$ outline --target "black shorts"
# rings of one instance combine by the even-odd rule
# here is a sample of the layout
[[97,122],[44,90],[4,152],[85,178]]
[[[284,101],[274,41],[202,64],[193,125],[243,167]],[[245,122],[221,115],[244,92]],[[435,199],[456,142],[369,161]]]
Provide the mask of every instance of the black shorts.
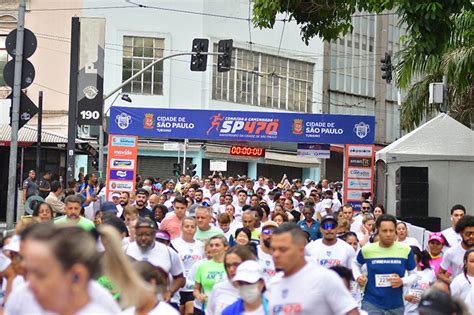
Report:
[[185,305],[186,303],[187,302],[194,301],[193,291],[187,292],[181,292],[183,291],[179,292],[180,296],[180,305]]
[[194,308],[194,315],[205,315],[205,313],[199,309],[195,307]]

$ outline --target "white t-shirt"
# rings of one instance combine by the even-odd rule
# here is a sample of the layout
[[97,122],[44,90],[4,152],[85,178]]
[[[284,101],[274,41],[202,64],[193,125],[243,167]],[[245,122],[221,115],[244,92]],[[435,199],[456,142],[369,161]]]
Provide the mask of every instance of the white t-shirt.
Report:
[[263,304],[261,304],[260,307],[253,311],[244,311],[240,314],[245,315],[266,315],[265,310],[264,312]]
[[460,243],[462,240],[462,238],[460,234],[455,232],[455,230],[451,227],[446,229],[441,232],[448,242],[451,248],[452,247],[453,247]]
[[[436,275],[432,269],[428,268],[424,270],[416,270],[417,278],[415,283],[411,285],[404,286],[404,295],[414,295],[420,298],[426,289],[428,289],[431,285],[436,279]],[[417,309],[419,303],[414,303],[405,301],[405,314],[418,314]]]
[[[146,314],[151,315],[179,315],[179,312],[167,303],[165,302],[159,302],[159,304]],[[134,315],[137,308],[133,307],[132,307],[125,310],[120,314],[125,315]]]
[[186,292],[192,292],[194,287],[194,279],[189,278],[189,272],[193,265],[204,258],[204,244],[200,241],[197,240],[192,243],[189,243],[185,241],[180,237],[173,240],[171,243],[178,253],[179,257],[183,263],[184,267],[184,275],[186,279],[186,283],[184,287],[179,291]]
[[339,276],[334,272],[313,264],[306,263],[304,267],[293,275],[286,277],[282,273],[278,273],[271,281],[268,287],[268,294],[270,310],[273,315],[295,314],[302,315],[327,314],[344,314],[352,310],[357,308],[357,303],[352,297]]
[[456,276],[453,280],[450,285],[451,293],[452,296],[464,301],[469,295],[469,294],[474,287],[472,284],[474,283],[474,277],[467,275],[465,276],[463,272],[462,273]]
[[[207,259],[203,259],[195,263],[190,270],[188,274],[189,278],[191,279],[195,279],[195,276],[197,271],[199,267],[203,262],[207,261]],[[203,309],[203,305],[202,304],[198,299],[194,299],[194,303],[193,306],[198,309],[201,310]]]
[[412,237],[405,237],[407,238],[403,241],[398,241],[401,243],[403,243],[410,246],[415,246],[419,248],[421,250],[422,248],[420,244],[416,238]]
[[153,265],[161,268],[165,271],[169,273],[173,276],[176,276],[184,273],[184,269],[183,264],[178,255],[174,250],[170,249],[165,245],[155,241],[154,247],[144,252],[138,246],[136,242],[132,242],[127,248],[126,253],[129,256],[139,261],[147,261]]
[[[36,299],[33,293],[29,288],[27,281],[13,289],[5,305],[4,314],[8,315],[39,314],[54,314],[43,309]],[[91,300],[90,303],[80,310],[79,309],[78,314],[119,314],[121,311],[117,303],[108,291],[95,281],[89,281],[88,288],[88,294]]]
[[362,221],[360,220],[356,220],[354,217],[354,222],[352,222],[350,227],[350,231],[356,233],[362,233],[361,227],[362,225]]
[[206,307],[206,315],[220,315],[224,309],[228,306],[232,304],[239,299],[239,291],[232,284],[228,279],[225,280],[214,285],[213,289],[208,299],[208,303]]
[[315,262],[319,265],[328,268],[334,266],[341,265],[348,268],[352,268],[352,261],[356,254],[353,248],[349,244],[342,240],[338,239],[334,245],[329,246],[324,244],[322,239],[318,239],[318,240],[308,243],[305,248],[305,254],[309,262]]
[[451,268],[452,279],[453,278],[462,273],[463,269],[463,259],[466,251],[459,242],[458,244],[448,249],[443,256],[440,266],[442,268],[445,270],[449,270]]
[[272,255],[266,253],[261,249],[261,245],[257,245],[257,250],[258,262],[262,268],[264,273],[264,279],[266,284],[268,284],[270,280],[274,277],[276,273],[276,269],[272,258]]

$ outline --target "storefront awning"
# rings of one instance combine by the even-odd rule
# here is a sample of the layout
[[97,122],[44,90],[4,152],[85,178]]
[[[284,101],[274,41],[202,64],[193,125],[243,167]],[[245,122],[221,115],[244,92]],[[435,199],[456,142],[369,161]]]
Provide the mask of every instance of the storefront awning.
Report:
[[[18,139],[19,145],[30,145],[37,142],[38,133],[36,128],[31,126],[25,125],[19,131]],[[65,136],[54,133],[48,131],[42,130],[41,135],[41,142],[47,144],[45,143],[56,144],[67,144],[68,138]],[[11,127],[7,124],[0,124],[0,146],[10,146],[11,138]],[[87,142],[82,140],[76,139],[76,143],[80,143]]]

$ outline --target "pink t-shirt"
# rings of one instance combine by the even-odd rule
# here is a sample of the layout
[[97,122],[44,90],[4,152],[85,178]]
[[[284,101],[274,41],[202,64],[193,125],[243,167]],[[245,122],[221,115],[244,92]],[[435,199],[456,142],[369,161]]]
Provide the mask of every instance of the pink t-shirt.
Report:
[[[442,255],[440,255],[436,257],[432,257],[430,261],[430,265],[431,269],[435,272],[436,276],[438,275],[438,270],[439,272],[440,265],[442,261]],[[451,268],[447,271],[450,273],[451,273]]]
[[179,237],[180,237],[181,233],[182,222],[174,213],[165,217],[162,221],[159,226],[160,230],[164,230],[168,232],[171,236],[171,240],[173,240]]

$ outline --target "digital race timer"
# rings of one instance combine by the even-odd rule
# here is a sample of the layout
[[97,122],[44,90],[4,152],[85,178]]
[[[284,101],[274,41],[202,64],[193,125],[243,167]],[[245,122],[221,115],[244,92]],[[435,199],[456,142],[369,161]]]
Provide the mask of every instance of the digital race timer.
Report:
[[233,155],[241,156],[258,157],[264,157],[265,155],[265,149],[263,148],[254,147],[242,146],[232,146],[230,150],[230,154]]

